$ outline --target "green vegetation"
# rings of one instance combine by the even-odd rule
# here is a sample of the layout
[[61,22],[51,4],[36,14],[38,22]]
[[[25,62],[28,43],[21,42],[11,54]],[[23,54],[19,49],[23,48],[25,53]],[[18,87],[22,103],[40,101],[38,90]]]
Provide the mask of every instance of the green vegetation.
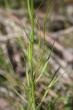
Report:
[[[48,48],[47,43],[45,40],[45,36],[48,13],[48,11],[50,16],[50,14],[52,9],[50,9],[51,7],[50,5],[47,9],[46,14],[44,18],[43,24],[44,24],[43,28],[44,36],[44,42],[43,40],[39,38],[38,31],[37,34],[37,40],[35,40],[35,28],[36,30],[35,16],[34,1],[32,0],[27,0],[25,4],[25,1],[25,0],[16,0],[10,1],[12,0],[9,0],[5,1],[0,1],[1,2],[0,5],[5,7],[6,8],[19,8],[23,7],[24,9],[27,8],[27,14],[29,18],[29,21],[31,29],[30,32],[28,32],[27,40],[22,38],[22,36],[19,37],[15,39],[15,42],[20,48],[25,60],[27,61],[24,62],[26,66],[25,69],[25,77],[21,78],[13,69],[12,64],[8,56],[4,54],[2,48],[0,48],[0,69],[3,70],[4,74],[1,74],[0,77],[0,87],[5,87],[8,93],[8,94],[6,97],[10,104],[14,106],[16,110],[72,110],[72,108],[73,98],[72,100],[73,94],[71,93],[71,94],[69,93],[69,96],[64,96],[67,88],[70,88],[71,90],[70,92],[73,92],[72,91],[72,85],[62,85],[66,87],[64,87],[64,91],[62,90],[63,88],[58,89],[59,87],[58,83],[60,83],[59,80],[61,77],[61,75],[59,75],[59,71],[60,67],[54,72],[52,72],[52,68],[53,69],[51,64],[49,64],[50,57],[51,57],[53,53],[53,50],[54,42],[51,48],[52,49]],[[14,97],[12,98],[9,94],[10,90],[13,93]],[[41,27],[40,26],[39,22],[37,22],[39,26],[37,27]],[[67,43],[67,39],[65,39],[66,44]],[[51,6],[53,4],[53,2],[51,2]],[[26,8],[25,5],[26,4],[27,4]],[[67,93],[68,95],[68,91],[67,89]],[[49,2],[46,3],[49,4]],[[24,31],[25,33],[25,28]],[[50,95],[53,94],[52,96]],[[25,58],[26,56],[26,59]]]

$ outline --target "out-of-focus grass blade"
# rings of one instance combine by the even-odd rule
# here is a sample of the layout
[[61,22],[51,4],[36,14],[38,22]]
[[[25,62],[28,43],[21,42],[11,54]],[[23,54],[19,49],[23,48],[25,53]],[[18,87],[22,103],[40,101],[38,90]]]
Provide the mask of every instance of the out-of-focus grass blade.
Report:
[[43,68],[41,69],[41,73],[37,79],[36,80],[36,84],[44,74],[46,69],[48,65],[48,63],[53,51],[53,47],[55,42],[55,40],[52,45],[52,48],[50,52],[49,56],[44,64]]
[[56,79],[56,74],[57,74],[60,68],[59,66],[58,68],[55,72],[47,88],[41,100],[41,102],[38,107],[40,106],[45,99],[46,96],[51,88],[52,87],[55,85],[59,78],[58,76]]
[[5,6],[6,9],[9,10],[11,6],[11,4],[9,0],[4,0]]

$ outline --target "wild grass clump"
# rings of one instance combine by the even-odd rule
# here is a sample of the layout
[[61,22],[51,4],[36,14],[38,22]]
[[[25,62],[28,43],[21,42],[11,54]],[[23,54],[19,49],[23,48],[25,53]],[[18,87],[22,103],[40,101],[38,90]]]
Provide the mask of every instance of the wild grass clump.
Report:
[[[4,86],[8,91],[7,90],[8,96],[7,94],[9,101],[11,96],[12,99],[11,104],[13,104],[14,107],[16,107],[16,110],[56,110],[56,103],[57,103],[62,101],[67,103],[65,105],[67,106],[68,99],[64,100],[64,97],[60,97],[59,93],[54,95],[56,97],[51,97],[50,95],[50,91],[54,94],[51,90],[54,90],[55,86],[55,85],[58,81],[60,77],[58,77],[58,75],[60,67],[53,73],[52,72],[52,67],[49,63],[49,60],[53,52],[53,47],[55,42],[53,42],[52,47],[51,49],[47,47],[45,39],[46,25],[47,18],[48,16],[48,12],[50,15],[50,7],[52,6],[49,6],[45,15],[43,23],[44,24],[43,29],[43,34],[44,38],[42,41],[39,37],[42,35],[40,34],[39,36],[37,31],[36,31],[35,14],[34,4],[34,0],[26,0],[28,1],[21,0],[23,1],[19,2],[25,11],[25,8],[27,8],[27,12],[29,19],[30,26],[31,30],[28,33],[27,40],[25,39],[21,36],[15,39],[15,43],[20,46],[21,50],[22,53],[25,60],[25,62],[24,62],[26,66],[24,67],[25,69],[25,77],[22,78],[18,76],[18,74],[13,70],[13,66],[11,62],[11,61],[8,56],[6,56],[8,60],[3,60],[6,58],[3,55],[2,49],[0,49],[0,67],[4,72],[4,74],[0,75],[1,81],[0,81],[2,85],[2,80],[3,80],[5,81]],[[8,9],[10,9],[11,5],[11,0],[9,4],[9,2],[5,2],[5,7]],[[40,26],[38,22],[37,21],[38,25],[37,23],[40,32]],[[54,2],[50,1],[51,5]],[[13,97],[9,94],[12,93],[13,95]],[[26,3],[27,5],[28,6],[24,7]],[[35,39],[37,39],[36,43],[35,44]],[[35,34],[35,30],[37,33],[37,35]],[[25,29],[26,29],[25,27],[24,31],[25,33]],[[49,1],[47,2],[48,4],[49,2]],[[3,79],[4,77],[6,79]],[[15,102],[12,101],[15,100]],[[14,2],[13,5],[14,7]],[[36,37],[38,38],[35,38]]]

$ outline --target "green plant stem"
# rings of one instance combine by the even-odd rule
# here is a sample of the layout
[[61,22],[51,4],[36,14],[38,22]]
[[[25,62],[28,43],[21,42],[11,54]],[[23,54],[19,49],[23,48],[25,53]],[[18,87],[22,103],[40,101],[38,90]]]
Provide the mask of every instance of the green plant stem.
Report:
[[[35,97],[35,82],[33,68],[33,54],[34,40],[34,11],[33,0],[29,1],[31,0],[27,0],[28,10],[30,20],[31,24],[31,27],[32,31],[31,32],[29,46],[29,50],[28,55],[29,53],[28,57],[30,69],[30,86],[29,99],[29,106],[30,108],[28,109],[32,110],[36,110]],[[31,98],[31,99],[30,100],[30,98]]]

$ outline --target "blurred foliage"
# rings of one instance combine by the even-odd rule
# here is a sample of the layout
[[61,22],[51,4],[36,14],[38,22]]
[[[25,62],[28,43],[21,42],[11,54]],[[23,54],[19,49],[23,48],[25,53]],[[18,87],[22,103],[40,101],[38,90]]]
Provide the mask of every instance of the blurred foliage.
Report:
[[0,48],[0,68],[3,67],[5,67],[5,59],[4,54],[2,48]]
[[[16,9],[20,8],[25,4],[23,3],[28,1],[26,0],[0,0],[0,6],[1,6],[5,7],[7,2],[11,7]],[[56,2],[60,3],[58,2],[62,3],[62,1],[64,1],[65,4],[72,3],[73,3],[73,0],[60,0],[56,0],[55,2]],[[42,3],[46,2],[47,0],[45,1],[46,0],[41,1],[43,0],[34,0],[35,4],[37,4],[39,6],[38,4],[40,4],[41,7]],[[50,2],[52,0],[48,0]],[[53,2],[55,1],[53,0]],[[36,7],[36,6],[35,5],[35,7]]]
[[[40,78],[40,82],[43,82],[43,84],[39,84],[37,85],[41,85],[36,94],[37,94],[40,88],[45,87],[44,88],[44,90],[42,90],[41,94],[39,97],[43,97],[41,95],[43,95],[43,91],[45,90],[46,86],[48,85],[48,87],[49,90],[50,88],[50,83],[49,85],[47,84],[49,83],[49,82],[52,77],[53,73],[51,72],[52,68],[52,66],[47,63],[49,62],[45,63],[46,59],[50,55],[50,51],[51,51],[46,45],[44,50],[44,52],[42,48],[44,48],[43,43],[41,43],[41,48],[38,47],[40,46],[36,43],[35,45],[34,43],[34,50],[33,63],[34,71],[33,71],[36,76],[36,78],[39,78],[40,73],[41,74],[43,78]],[[27,95],[27,90],[28,92],[26,85],[27,85],[25,81],[27,80],[24,81],[25,78],[22,79],[17,76],[12,69],[11,66],[10,62],[6,62],[4,54],[2,48],[0,48],[0,68],[7,71],[10,74],[7,74],[4,78],[1,74],[0,77],[0,83],[1,85],[3,81],[4,82],[7,78],[8,82],[6,84],[8,85],[6,86],[13,90],[18,97],[20,97],[21,100],[25,100],[23,99],[24,97],[24,92],[26,89],[26,93]],[[52,110],[71,110],[73,109],[72,107],[73,103],[73,99],[72,95],[68,97],[63,100],[52,98],[48,102],[46,106],[47,109]],[[7,4],[10,4],[10,7],[17,9],[22,7],[24,4],[23,5],[23,0],[22,1],[20,0],[8,0]],[[25,40],[24,42],[23,39],[17,39],[17,42],[20,46],[21,47],[24,54],[25,55],[27,56],[27,52],[28,42],[27,40],[27,44]],[[6,6],[6,2],[4,0],[0,0],[0,6]],[[73,1],[73,0],[65,0],[65,3],[69,3]],[[57,95],[61,94],[62,91],[63,91],[63,93],[66,91],[61,90],[60,89]],[[28,71],[28,75],[30,72],[30,70],[27,63],[27,67],[26,67]],[[20,110],[23,110],[24,109],[23,106],[20,105]],[[68,40],[69,41],[68,39],[64,39],[64,40],[67,45]],[[54,87],[53,92],[56,88],[56,86],[52,84]],[[47,110],[42,108],[41,108],[40,110]],[[72,43],[72,37],[70,42]],[[10,73],[11,71],[11,75]],[[61,89],[63,89],[62,87]],[[47,93],[49,93],[48,91]],[[61,95],[60,97],[62,97]]]

